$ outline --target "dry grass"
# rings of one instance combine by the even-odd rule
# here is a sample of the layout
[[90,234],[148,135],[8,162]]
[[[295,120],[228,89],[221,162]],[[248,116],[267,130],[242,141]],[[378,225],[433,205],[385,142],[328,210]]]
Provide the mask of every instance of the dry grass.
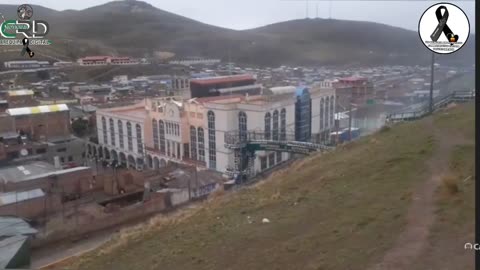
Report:
[[446,194],[451,196],[459,193],[459,187],[457,183],[458,179],[457,179],[451,175],[447,175],[442,178],[442,183],[444,191],[445,189]]
[[[201,203],[198,208],[176,218],[175,222],[161,220],[148,223],[144,232],[126,241],[127,245],[113,249],[102,257],[92,252],[71,265],[71,269],[161,269],[177,270],[192,269],[199,270],[232,269],[364,269],[373,262],[378,261],[393,244],[397,236],[404,228],[406,211],[414,187],[429,176],[427,166],[424,161],[431,157],[436,143],[430,139],[432,130],[425,128],[423,121],[396,125],[388,132],[379,133],[349,144],[347,148],[339,148],[335,152],[319,156],[312,156],[270,176],[268,180],[254,187],[248,188]],[[264,217],[272,221],[267,224],[259,224]],[[463,186],[458,193],[463,194]]]

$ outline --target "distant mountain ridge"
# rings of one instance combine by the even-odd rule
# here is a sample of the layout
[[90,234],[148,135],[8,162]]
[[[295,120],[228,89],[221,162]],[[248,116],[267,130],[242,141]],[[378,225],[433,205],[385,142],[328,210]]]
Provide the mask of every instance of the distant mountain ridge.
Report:
[[[427,64],[431,54],[421,43],[416,32],[377,23],[326,19],[305,19],[288,21],[242,31],[228,29],[206,24],[156,8],[147,3],[139,1],[116,1],[78,11],[74,10],[58,11],[40,6],[34,6],[34,18],[47,20],[51,27],[50,38],[57,44],[50,49],[65,54],[72,58],[98,53],[105,53],[138,56],[151,55],[157,51],[168,51],[180,56],[193,56],[214,57],[248,64],[263,65],[296,64],[380,64],[384,63],[397,64]],[[0,5],[0,12],[5,15],[16,15],[16,5]],[[461,49],[469,56],[474,47]],[[465,60],[475,59],[470,56]]]

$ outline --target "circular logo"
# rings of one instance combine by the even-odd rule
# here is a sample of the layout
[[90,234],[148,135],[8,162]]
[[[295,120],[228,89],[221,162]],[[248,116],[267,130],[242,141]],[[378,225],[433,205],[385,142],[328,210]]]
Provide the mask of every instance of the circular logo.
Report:
[[21,4],[17,9],[17,13],[18,17],[22,20],[29,20],[33,15],[33,9],[30,5],[26,4]]
[[428,8],[423,14],[420,19],[418,29],[419,35],[424,45],[430,50],[439,54],[450,54],[462,48],[468,39],[470,32],[470,26],[469,21],[465,13],[456,5],[449,3],[438,3]]

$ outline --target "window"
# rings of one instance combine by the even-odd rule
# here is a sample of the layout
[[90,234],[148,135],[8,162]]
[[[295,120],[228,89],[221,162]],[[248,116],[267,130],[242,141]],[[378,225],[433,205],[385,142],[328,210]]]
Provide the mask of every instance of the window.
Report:
[[208,148],[209,154],[209,167],[212,169],[216,169],[216,136],[215,131],[216,133],[215,126],[215,115],[213,111],[209,111],[207,115],[208,119],[208,124],[209,144],[209,150]]
[[69,156],[68,159],[69,162],[72,162],[73,161],[73,157],[71,156]]
[[159,127],[160,137],[159,135],[160,143],[160,153],[165,154],[165,125],[163,121],[161,119],[159,122]]
[[286,141],[286,110],[284,107],[281,111],[280,120],[280,140],[282,141]]
[[184,156],[185,158],[189,158],[189,153],[190,149],[189,148],[189,144],[187,143],[185,143],[183,148],[184,150]]
[[271,138],[271,116],[270,112],[269,112],[265,114],[264,121],[265,122],[264,125],[265,126],[264,129],[265,135],[264,135],[266,140],[270,140]]
[[335,101],[334,96],[331,96],[330,101],[330,126],[333,127],[334,123],[335,106]]
[[276,162],[277,164],[281,162],[282,160],[282,152],[276,152]]
[[61,148],[57,149],[57,152],[65,152],[68,150],[65,148]]
[[279,139],[279,115],[278,110],[275,110],[273,114],[273,132],[272,136],[274,141],[278,141]]
[[102,117],[102,128],[103,138],[103,142],[104,144],[108,144],[108,140],[107,129],[106,121],[105,117]]
[[322,98],[320,102],[320,130],[323,130],[324,128],[324,102],[325,102],[323,98]]
[[268,165],[269,167],[273,167],[275,164],[275,153],[270,153],[268,156]]
[[329,121],[330,117],[329,112],[329,101],[330,101],[329,97],[326,98],[325,107],[325,128],[328,128],[329,126]]
[[197,141],[196,128],[192,126],[190,128],[190,135],[191,143],[190,141],[191,149],[191,159],[196,160],[197,160]]
[[141,126],[138,124],[136,124],[136,128],[137,146],[137,151],[139,154],[143,154],[143,148],[142,131]]
[[158,127],[158,123],[156,119],[153,119],[152,121],[152,125],[153,139],[154,149],[157,150],[159,149],[159,140]]
[[63,163],[65,162],[65,158],[64,157],[60,157],[60,162]]
[[181,148],[179,143],[177,143],[177,158],[180,159],[181,159]]
[[132,134],[132,127],[130,122],[127,122],[127,133],[128,149],[129,151],[133,151],[133,147]]
[[267,158],[265,157],[260,157],[261,169],[262,171],[266,169],[267,169]]
[[295,140],[305,142],[310,141],[311,137],[311,106],[312,106],[310,94],[307,87],[297,96],[297,100],[295,104]]
[[124,147],[124,141],[123,128],[123,124],[121,120],[118,120],[117,124],[118,128],[119,138],[119,147],[123,149]]
[[170,156],[170,141],[167,141],[167,156]]
[[247,116],[245,112],[239,112],[239,133],[240,141],[244,142],[245,141],[247,140]]
[[197,131],[198,133],[198,150],[199,160],[203,162],[204,160],[205,162],[205,147],[204,136],[204,132],[203,128],[199,127]]
[[189,114],[191,118],[195,118],[196,113],[194,112],[190,112]]
[[36,154],[41,154],[46,153],[46,148],[41,148],[36,150]]
[[116,145],[115,138],[114,121],[113,119],[109,119],[110,135],[111,145],[114,146]]

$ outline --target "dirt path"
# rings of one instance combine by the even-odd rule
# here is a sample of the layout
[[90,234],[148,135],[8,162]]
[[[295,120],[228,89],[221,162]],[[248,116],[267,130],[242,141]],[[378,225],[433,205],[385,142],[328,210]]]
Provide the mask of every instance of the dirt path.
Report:
[[405,230],[400,234],[392,248],[387,251],[382,261],[370,269],[373,270],[406,270],[411,269],[410,265],[417,258],[428,243],[428,237],[431,225],[435,222],[435,207],[434,196],[436,189],[440,186],[442,179],[448,172],[450,154],[454,146],[462,142],[462,138],[456,134],[449,133],[444,130],[440,130],[434,126],[432,118],[429,117],[428,128],[433,129],[435,142],[437,146],[431,158],[427,162],[430,173],[430,178],[418,186],[412,195],[412,201],[407,213],[407,224]]

